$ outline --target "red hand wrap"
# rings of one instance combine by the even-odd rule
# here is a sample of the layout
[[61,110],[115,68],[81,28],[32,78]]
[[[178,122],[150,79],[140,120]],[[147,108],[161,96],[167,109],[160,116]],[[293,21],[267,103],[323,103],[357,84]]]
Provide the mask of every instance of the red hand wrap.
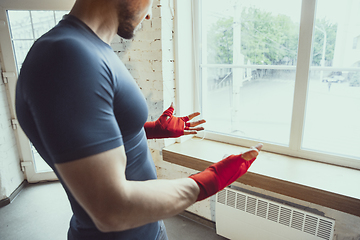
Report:
[[188,117],[177,117],[173,116],[174,109],[173,107],[169,107],[156,121],[148,122],[145,123],[144,128],[146,133],[147,139],[162,138],[171,138],[171,137],[175,138],[184,135],[184,129],[188,130],[190,126],[189,119]]
[[248,169],[255,160],[256,158],[249,161],[243,159],[241,155],[232,155],[224,159],[219,162],[212,165],[203,171],[197,174],[190,176],[198,184],[200,191],[197,201],[200,201],[215,194],[223,189],[235,181],[240,177],[246,173]]

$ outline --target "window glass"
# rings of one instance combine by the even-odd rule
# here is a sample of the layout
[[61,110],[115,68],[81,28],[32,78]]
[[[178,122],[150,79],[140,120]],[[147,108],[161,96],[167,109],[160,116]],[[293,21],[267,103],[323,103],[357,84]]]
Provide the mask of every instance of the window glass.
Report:
[[242,86],[236,86],[233,82],[233,76],[239,70],[243,75],[244,69],[234,69],[210,68],[208,75],[213,77],[208,78],[208,83],[206,95],[204,98],[206,110],[206,114],[205,118],[207,121],[206,129],[227,134],[238,136],[251,139],[258,139],[281,144],[287,144],[289,140],[291,118],[295,71],[285,70],[267,70],[272,72],[267,75],[250,81],[243,82]]
[[34,39],[31,23],[30,11],[8,11],[8,15],[11,32],[11,35],[12,39]]
[[18,69],[21,69],[21,67],[29,50],[33,44],[34,42],[34,40],[13,40],[13,45],[15,50],[15,54],[16,62]]
[[55,16],[53,11],[31,11],[31,14],[34,32],[34,36],[36,39],[38,38],[51,29],[55,24]]
[[360,49],[354,46],[354,40],[360,35],[360,0],[346,0],[340,1],[318,0],[317,5],[316,19],[313,36],[313,40],[312,61],[309,82],[304,130],[302,148],[323,152],[360,158],[360,150],[359,146],[360,140]]
[[289,144],[297,55],[299,36],[299,28],[301,5],[301,0],[292,1],[282,0],[269,1],[265,0],[237,1],[225,0],[220,3],[212,0],[202,2],[202,17],[201,21],[202,35],[201,75],[202,79],[202,112],[207,122],[206,129],[211,131],[285,145]]

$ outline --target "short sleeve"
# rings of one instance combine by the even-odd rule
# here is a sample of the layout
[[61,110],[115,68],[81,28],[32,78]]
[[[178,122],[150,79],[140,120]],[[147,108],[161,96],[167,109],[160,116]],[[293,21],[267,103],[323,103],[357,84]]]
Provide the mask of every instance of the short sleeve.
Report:
[[[21,92],[28,105],[43,145],[54,163],[67,162],[106,151],[123,145],[122,135],[113,111],[114,85],[111,74],[102,59],[101,54],[90,46],[75,40],[68,39],[61,41],[36,43],[28,56],[29,60],[24,63],[20,76],[22,81]],[[36,52],[36,57],[31,55],[31,52]]]

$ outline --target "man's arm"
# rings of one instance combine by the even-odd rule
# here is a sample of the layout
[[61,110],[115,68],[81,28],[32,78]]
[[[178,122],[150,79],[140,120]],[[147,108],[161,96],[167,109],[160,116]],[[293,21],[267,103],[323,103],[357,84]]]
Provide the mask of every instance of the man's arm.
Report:
[[57,170],[67,186],[76,199],[90,216],[100,231],[108,232],[115,231],[120,231],[133,228],[178,214],[194,203],[199,195],[200,190],[196,182],[189,178],[173,180],[151,180],[142,182],[136,181],[129,181],[125,179],[126,156],[123,146],[105,152],[88,157],[65,163],[55,164]]
[[55,165],[62,178],[75,198],[90,216],[100,231],[109,232],[126,230],[140,226],[178,214],[197,201],[200,201],[214,194],[230,184],[247,172],[248,169],[257,156],[262,147],[262,143],[239,155],[232,155],[212,165],[208,168],[201,172],[188,178],[172,180],[129,181],[125,179],[126,158],[125,152],[123,146],[95,155],[70,162]]

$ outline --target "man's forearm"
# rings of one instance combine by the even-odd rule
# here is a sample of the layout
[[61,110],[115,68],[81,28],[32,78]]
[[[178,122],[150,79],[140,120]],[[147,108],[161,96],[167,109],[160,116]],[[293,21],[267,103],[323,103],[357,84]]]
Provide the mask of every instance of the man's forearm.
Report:
[[133,228],[163,219],[177,214],[183,211],[195,202],[198,196],[200,190],[195,181],[189,178],[182,178],[184,179],[168,180],[151,180],[143,182],[133,181],[127,181],[124,185],[123,191],[118,196],[119,198],[112,198],[107,204],[112,205],[111,210],[104,217],[97,225],[100,230],[105,232],[114,231],[120,231]]

